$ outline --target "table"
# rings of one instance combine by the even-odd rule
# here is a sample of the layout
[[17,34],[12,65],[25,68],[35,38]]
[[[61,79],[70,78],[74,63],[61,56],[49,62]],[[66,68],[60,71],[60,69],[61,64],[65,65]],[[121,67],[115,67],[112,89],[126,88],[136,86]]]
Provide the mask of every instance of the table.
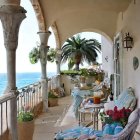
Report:
[[86,96],[90,96],[94,94],[95,93],[91,90],[81,90],[77,88],[76,88],[72,90],[71,94],[73,97],[73,110],[76,117],[77,119],[78,115],[78,109],[83,100],[84,97]]
[[81,125],[81,123],[83,120],[84,119],[85,121],[85,115],[86,113],[90,113],[91,117],[91,120],[90,125],[92,122],[94,130],[98,130],[98,114],[100,110],[100,109],[104,107],[104,103],[96,104],[88,104],[88,103],[83,106],[85,107],[83,107],[78,110],[79,114],[79,125]]
[[89,96],[95,94],[92,92],[95,92],[91,89],[85,90],[81,90],[78,88],[74,88],[71,93],[72,96],[74,97],[78,95],[80,95],[82,97]]

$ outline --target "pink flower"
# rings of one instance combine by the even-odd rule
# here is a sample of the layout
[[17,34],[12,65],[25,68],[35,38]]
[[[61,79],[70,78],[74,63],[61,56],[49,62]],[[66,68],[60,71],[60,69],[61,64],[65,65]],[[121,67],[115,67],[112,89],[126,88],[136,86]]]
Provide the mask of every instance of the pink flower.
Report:
[[124,107],[121,109],[119,111],[116,105],[114,108],[114,110],[109,110],[105,113],[110,116],[109,117],[109,118],[114,121],[116,121],[122,123],[123,126],[125,126],[127,122],[129,116],[131,112],[131,110],[129,109],[125,109]]

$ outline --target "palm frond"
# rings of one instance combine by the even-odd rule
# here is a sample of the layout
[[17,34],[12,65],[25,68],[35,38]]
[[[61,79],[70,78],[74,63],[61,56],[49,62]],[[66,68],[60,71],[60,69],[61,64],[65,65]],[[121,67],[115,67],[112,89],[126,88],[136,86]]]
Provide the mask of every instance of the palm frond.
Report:
[[62,46],[62,60],[60,60],[64,63],[65,62],[73,56],[76,60],[76,57],[74,56],[79,55],[81,58],[81,62],[82,64],[85,60],[88,64],[89,63],[95,62],[98,55],[97,51],[98,52],[101,53],[101,44],[95,39],[91,39],[81,38],[79,34],[76,36],[74,36],[68,39],[67,39],[66,43]]

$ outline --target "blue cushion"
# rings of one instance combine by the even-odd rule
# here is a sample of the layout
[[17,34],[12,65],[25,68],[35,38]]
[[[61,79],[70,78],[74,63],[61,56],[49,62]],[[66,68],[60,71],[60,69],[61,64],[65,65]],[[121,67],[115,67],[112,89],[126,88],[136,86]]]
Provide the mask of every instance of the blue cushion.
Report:
[[121,126],[116,126],[114,130],[114,135],[118,134],[119,133],[123,130],[123,127]]
[[101,131],[94,131],[94,136],[98,137],[102,137],[103,136],[103,132]]
[[111,126],[111,124],[106,124],[103,129],[103,135],[110,134],[108,135],[113,135],[114,134],[113,131],[114,133],[113,129],[114,130]]

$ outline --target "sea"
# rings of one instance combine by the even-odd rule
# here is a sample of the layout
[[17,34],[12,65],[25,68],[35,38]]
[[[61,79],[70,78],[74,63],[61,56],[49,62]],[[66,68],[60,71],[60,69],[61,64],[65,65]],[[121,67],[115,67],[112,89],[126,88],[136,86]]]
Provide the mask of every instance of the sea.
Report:
[[[18,89],[26,86],[30,84],[32,84],[38,82],[41,78],[41,73],[39,72],[27,72],[25,73],[16,73],[16,85]],[[7,84],[7,74],[5,73],[0,73],[0,96],[2,96],[6,88]],[[54,72],[48,72],[47,75],[48,78],[50,78],[55,75],[57,74]]]

